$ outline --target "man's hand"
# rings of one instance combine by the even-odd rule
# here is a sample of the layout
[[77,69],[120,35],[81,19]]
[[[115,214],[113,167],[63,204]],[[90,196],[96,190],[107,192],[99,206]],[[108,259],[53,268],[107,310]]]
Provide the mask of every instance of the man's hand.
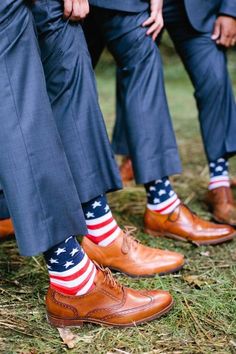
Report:
[[79,21],[85,18],[89,12],[89,4],[88,0],[64,0],[64,17],[72,21]]
[[150,0],[150,16],[143,24],[144,27],[149,27],[148,32],[147,30],[147,35],[151,35],[153,40],[155,41],[158,35],[161,31],[163,27],[164,24],[162,12],[163,2],[163,0]]
[[236,43],[236,19],[232,17],[222,15],[217,18],[211,38],[219,45],[221,45],[227,48],[228,48],[235,45]]

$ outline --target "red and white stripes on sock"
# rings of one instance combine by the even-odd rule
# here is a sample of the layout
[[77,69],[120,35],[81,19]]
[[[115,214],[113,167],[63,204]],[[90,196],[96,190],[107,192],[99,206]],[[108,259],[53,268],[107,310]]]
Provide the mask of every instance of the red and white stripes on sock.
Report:
[[172,196],[163,202],[155,204],[149,204],[148,202],[147,206],[150,210],[155,211],[161,214],[168,214],[174,211],[179,204],[180,204],[180,200],[175,192]]
[[171,185],[167,177],[157,180],[145,185],[145,186],[147,193],[147,208],[158,213],[163,214],[168,214],[174,211],[178,206],[181,202],[177,195],[173,190]]
[[95,266],[82,249],[74,236],[71,236],[65,241],[49,250],[44,255],[47,265],[49,273],[50,286],[61,293],[69,295],[84,295],[93,289],[94,285],[94,281],[97,271]]
[[87,236],[91,241],[99,245],[104,247],[110,245],[119,235],[121,231],[121,230],[117,224],[110,211],[108,213],[103,216],[96,219],[90,220],[86,220],[86,222],[89,233]]
[[93,242],[98,245],[105,247],[109,245],[116,240],[119,235],[121,230],[113,217],[108,204],[107,203],[106,196],[102,195],[98,197],[87,203],[82,205],[84,211],[88,233],[87,237]]
[[209,186],[208,184],[208,189],[211,190],[222,187],[230,187],[230,181],[228,171],[228,164],[227,160],[223,158],[220,158],[215,161],[209,163],[210,177]]

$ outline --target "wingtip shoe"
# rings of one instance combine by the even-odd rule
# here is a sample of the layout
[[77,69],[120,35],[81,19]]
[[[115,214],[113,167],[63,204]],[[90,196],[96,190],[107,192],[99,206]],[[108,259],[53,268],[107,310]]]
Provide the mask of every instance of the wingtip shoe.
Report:
[[100,265],[107,267],[113,270],[121,272],[132,277],[149,277],[154,276],[157,274],[162,275],[176,272],[184,266],[184,257],[182,254],[175,252],[153,248],[143,245],[131,235],[136,228],[127,228],[124,232],[122,231],[115,241],[108,246],[102,247],[92,242],[85,236],[82,241],[82,246],[89,258],[95,261]]
[[109,270],[104,270],[98,269],[93,288],[89,293],[81,296],[71,296],[60,293],[49,287],[46,299],[46,304],[47,318],[50,324],[58,328],[76,326],[81,326],[85,323],[91,323],[119,327],[131,327],[139,324],[148,322],[158,318],[170,311],[173,305],[173,301],[172,297],[168,292],[160,290],[146,291],[142,290],[140,291],[127,288],[119,284],[112,276]]
[[190,242],[198,246],[203,245],[216,245],[233,239],[236,234],[236,232],[230,225],[220,225],[201,219],[187,207],[184,204],[180,204],[172,213],[163,215],[148,209],[146,209],[144,220],[144,229],[146,233],[155,236],[165,236],[174,239]]

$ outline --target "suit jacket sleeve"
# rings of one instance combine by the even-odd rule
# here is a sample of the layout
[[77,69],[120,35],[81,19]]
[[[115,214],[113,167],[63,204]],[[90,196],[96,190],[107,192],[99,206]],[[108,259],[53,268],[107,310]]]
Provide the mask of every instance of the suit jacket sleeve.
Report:
[[236,18],[236,0],[222,0],[219,12],[221,14],[223,14],[234,17]]

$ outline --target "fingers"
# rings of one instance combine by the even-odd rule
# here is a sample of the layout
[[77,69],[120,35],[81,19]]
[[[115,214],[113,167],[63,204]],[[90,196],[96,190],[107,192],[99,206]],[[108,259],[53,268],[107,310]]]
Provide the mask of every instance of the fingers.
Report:
[[65,18],[69,18],[72,12],[73,5],[72,0],[64,0],[64,16]]
[[161,31],[161,29],[159,29],[155,31],[152,35],[152,37],[153,41],[157,41],[156,40]]
[[221,45],[227,48],[229,47],[232,39],[230,35],[222,34],[218,40],[215,42],[219,45]]
[[220,37],[221,31],[221,27],[220,22],[219,24],[216,20],[213,32],[211,38],[212,40],[216,40]]
[[219,16],[215,23],[214,30],[211,37],[214,41],[215,40],[217,45],[220,45],[225,47],[228,48],[235,45],[236,43],[236,20],[233,18],[226,16]]
[[150,17],[141,25],[144,27],[150,26],[153,22],[155,22],[156,19],[154,15],[150,15]]
[[143,27],[149,27],[146,33],[148,35],[152,36],[152,39],[155,41],[158,35],[161,31],[164,25],[164,23],[162,15],[158,14],[160,15],[155,16],[155,18],[152,14],[143,24]]
[[79,21],[85,18],[89,12],[89,5],[87,0],[64,0],[64,17],[69,19],[72,21]]
[[155,39],[156,39],[158,35],[161,31],[163,27],[163,21],[161,18],[160,20],[155,22],[151,25],[146,33],[147,35],[151,35],[153,40],[155,41]]
[[236,41],[236,39],[234,35],[234,34],[229,33],[225,32],[227,33],[222,33],[220,37],[216,42],[218,45],[221,45],[227,48],[228,48],[235,45]]

